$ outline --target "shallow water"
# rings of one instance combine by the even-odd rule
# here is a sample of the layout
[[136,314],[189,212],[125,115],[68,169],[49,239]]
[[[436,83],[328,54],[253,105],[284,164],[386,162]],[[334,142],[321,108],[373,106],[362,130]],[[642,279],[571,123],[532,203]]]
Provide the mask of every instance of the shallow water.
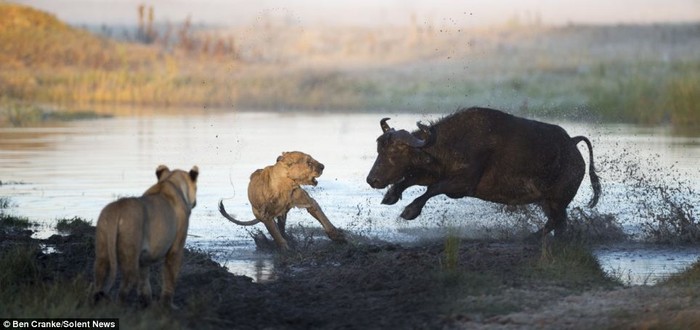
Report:
[[617,277],[626,285],[653,285],[665,279],[675,273],[685,270],[691,264],[697,262],[700,255],[700,247],[678,246],[671,247],[665,246],[650,246],[646,244],[621,244],[595,248],[594,253],[599,260],[604,271]]
[[[412,241],[428,235],[440,236],[446,228],[465,227],[464,232],[501,222],[505,215],[492,204],[472,199],[455,200],[439,197],[429,201],[422,215],[416,220],[408,222],[397,218],[404,206],[422,191],[419,187],[408,190],[401,201],[393,206],[379,205],[384,192],[371,189],[364,181],[376,155],[375,139],[380,133],[378,121],[384,114],[321,114],[233,113],[196,111],[189,113],[161,114],[61,123],[39,128],[0,128],[0,196],[9,196],[17,206],[9,211],[44,225],[37,236],[52,235],[56,220],[76,216],[95,222],[101,208],[117,197],[139,195],[155,181],[155,168],[160,164],[183,169],[199,165],[198,203],[192,215],[187,245],[207,250],[234,273],[247,275],[261,281],[274,277],[269,256],[256,251],[247,229],[230,223],[219,215],[216,204],[223,197],[228,212],[246,220],[253,218],[246,192],[249,175],[256,169],[272,164],[282,151],[300,150],[310,154],[326,166],[317,186],[307,188],[336,226],[369,236],[394,241]],[[623,171],[615,167],[615,157],[623,151],[638,159],[644,171],[677,171],[696,190],[700,176],[695,167],[700,159],[700,139],[675,137],[662,129],[651,130],[622,125],[590,125],[559,123],[572,135],[586,135],[593,141],[596,160],[606,191],[597,208],[600,213],[613,212],[631,231],[639,220],[623,210],[636,207],[625,202],[625,182],[616,177]],[[438,115],[392,114],[390,124],[398,128],[414,129],[416,120],[438,119]],[[610,267],[628,267],[627,259],[641,260],[637,255],[599,253],[602,262]],[[289,213],[288,224],[316,228],[320,225],[301,209]],[[590,183],[586,177],[571,207],[584,206],[591,196]],[[671,258],[674,264],[694,262],[698,251],[679,251]],[[646,264],[655,275],[661,269],[672,269],[663,262]]]

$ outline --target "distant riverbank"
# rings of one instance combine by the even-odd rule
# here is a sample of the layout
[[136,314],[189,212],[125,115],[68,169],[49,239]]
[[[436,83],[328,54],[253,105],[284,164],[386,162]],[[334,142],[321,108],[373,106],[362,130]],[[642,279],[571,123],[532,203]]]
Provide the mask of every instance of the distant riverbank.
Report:
[[490,106],[528,116],[545,116],[587,121],[625,122],[650,125],[669,124],[675,127],[695,127],[700,124],[700,24],[607,26],[573,26],[559,27],[525,26],[464,29],[454,26],[441,29],[375,28],[320,28],[277,25],[221,31],[186,31],[191,44],[125,43],[70,27],[50,15],[23,6],[0,3],[0,15],[11,18],[0,21],[0,90],[0,123],[11,125],[38,108],[45,112],[64,111],[89,113],[99,106],[114,105],[214,108],[236,110],[352,112],[399,112],[446,113],[464,106]]

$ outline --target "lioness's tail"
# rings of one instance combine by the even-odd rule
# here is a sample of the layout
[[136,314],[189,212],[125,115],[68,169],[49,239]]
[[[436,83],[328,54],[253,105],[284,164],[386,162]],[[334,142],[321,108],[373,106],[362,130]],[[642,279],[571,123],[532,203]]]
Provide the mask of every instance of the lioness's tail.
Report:
[[588,205],[590,208],[594,207],[597,203],[601,193],[601,186],[599,178],[595,172],[593,156],[593,150],[591,142],[587,138],[583,136],[578,136],[571,139],[577,144],[582,141],[586,143],[589,150],[589,173],[591,184],[594,194],[594,195]]
[[236,219],[232,216],[227,213],[225,209],[223,204],[223,200],[219,200],[219,211],[225,218],[234,223],[243,226],[247,226],[254,225],[260,222],[260,220],[256,219],[255,219],[248,221],[241,221]]
[[118,238],[119,228],[120,219],[113,219],[116,220],[110,223],[111,227],[108,234],[107,243],[107,247],[110,267],[108,281],[107,283],[109,287],[111,287],[116,277],[117,269],[118,265],[117,248],[117,242]]
[[[118,264],[117,255],[117,242],[119,219],[121,215],[115,202],[104,208],[100,215],[96,226],[95,249],[95,260],[94,267],[95,277],[93,302],[97,302],[101,299],[107,296],[116,278]],[[115,214],[119,215],[115,219]]]

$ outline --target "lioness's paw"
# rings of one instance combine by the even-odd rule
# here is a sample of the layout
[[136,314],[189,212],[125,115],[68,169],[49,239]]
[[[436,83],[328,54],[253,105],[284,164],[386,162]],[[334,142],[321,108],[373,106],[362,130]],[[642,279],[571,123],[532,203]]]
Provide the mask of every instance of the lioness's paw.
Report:
[[110,298],[105,292],[102,291],[94,293],[92,301],[92,304],[95,305],[101,302],[101,301],[105,301],[109,302],[111,300]]
[[343,243],[347,241],[343,232],[339,230],[337,230],[329,233],[328,232],[328,237],[335,242]]

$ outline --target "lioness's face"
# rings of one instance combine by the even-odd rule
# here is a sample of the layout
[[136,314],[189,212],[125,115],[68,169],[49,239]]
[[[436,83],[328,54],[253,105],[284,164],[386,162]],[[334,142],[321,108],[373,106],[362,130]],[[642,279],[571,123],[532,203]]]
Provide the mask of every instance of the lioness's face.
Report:
[[318,183],[316,179],[322,174],[324,168],[323,164],[317,161],[309,155],[302,152],[295,151],[293,152],[285,152],[276,160],[280,163],[287,167],[287,176],[300,185],[311,185],[316,186]]

